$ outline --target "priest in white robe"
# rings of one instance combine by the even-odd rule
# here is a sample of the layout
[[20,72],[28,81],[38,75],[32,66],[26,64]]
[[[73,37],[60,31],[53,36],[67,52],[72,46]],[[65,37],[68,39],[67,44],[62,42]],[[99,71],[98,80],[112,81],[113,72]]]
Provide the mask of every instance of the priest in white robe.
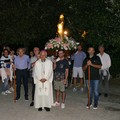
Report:
[[53,89],[52,85],[53,77],[53,65],[51,61],[47,59],[47,52],[45,51],[41,51],[40,54],[40,59],[35,63],[34,72],[34,79],[35,89],[35,93],[34,102],[35,108],[38,108],[38,111],[42,111],[44,108],[46,111],[50,111],[50,109],[53,104]]

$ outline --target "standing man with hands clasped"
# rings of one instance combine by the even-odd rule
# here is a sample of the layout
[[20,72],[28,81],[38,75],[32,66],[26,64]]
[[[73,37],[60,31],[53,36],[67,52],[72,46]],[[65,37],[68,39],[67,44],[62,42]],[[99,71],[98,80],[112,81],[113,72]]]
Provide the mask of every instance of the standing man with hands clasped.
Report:
[[19,48],[18,51],[18,56],[16,57],[14,62],[15,66],[14,66],[16,70],[16,74],[17,86],[17,93],[16,100],[19,100],[20,99],[20,95],[21,83],[22,77],[23,79],[23,84],[25,93],[24,97],[25,95],[25,99],[27,102],[28,98],[28,69],[30,69],[30,60],[28,55],[25,55],[25,49],[23,48]]
[[59,50],[58,53],[59,58],[58,56],[58,58],[54,63],[55,76],[54,87],[56,91],[56,103],[55,101],[54,106],[60,106],[60,95],[62,92],[62,99],[61,108],[64,109],[65,107],[65,97],[66,99],[65,85],[67,84],[68,74],[68,68],[69,70],[68,62],[64,57],[65,54],[63,50]]
[[[100,69],[102,65],[101,61],[99,57],[95,55],[95,52],[94,47],[90,47],[89,46],[88,51],[89,56],[84,60],[83,65],[83,69],[85,72],[86,79],[87,81],[87,86],[89,90],[88,81],[88,69],[90,66],[90,108],[92,105],[92,101],[93,95],[94,93],[94,104],[93,109],[97,109],[99,97],[99,79],[100,81],[99,69]],[[89,105],[87,104],[86,108],[89,108]]]
[[35,63],[34,70],[34,79],[35,89],[35,93],[34,104],[35,108],[38,108],[38,111],[42,111],[44,109],[48,112],[49,112],[51,107],[52,107],[53,103],[53,90],[52,86],[53,76],[53,63],[49,60],[47,58],[47,52],[45,51],[41,51],[40,54],[40,59]]

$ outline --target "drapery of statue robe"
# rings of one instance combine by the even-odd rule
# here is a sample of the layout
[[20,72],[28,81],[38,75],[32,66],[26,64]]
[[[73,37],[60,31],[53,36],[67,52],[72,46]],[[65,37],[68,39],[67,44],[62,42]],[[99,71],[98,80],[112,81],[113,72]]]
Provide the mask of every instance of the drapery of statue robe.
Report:
[[[53,77],[53,65],[51,61],[47,59],[43,62],[40,60],[39,60],[35,63],[34,70],[34,77],[35,91],[34,102],[35,108],[40,108],[41,106],[44,110],[44,107],[52,108],[51,107],[53,104],[53,89],[52,85]],[[43,78],[47,80],[45,83],[43,83],[39,80],[43,79]]]

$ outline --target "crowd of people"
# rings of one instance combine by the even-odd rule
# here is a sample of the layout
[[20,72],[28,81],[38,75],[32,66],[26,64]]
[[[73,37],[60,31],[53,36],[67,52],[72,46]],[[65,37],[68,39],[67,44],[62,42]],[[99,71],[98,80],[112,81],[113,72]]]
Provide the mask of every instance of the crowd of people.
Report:
[[[4,47],[2,53],[1,52],[0,65],[0,73],[2,86],[2,90],[1,94],[3,95],[7,95],[13,92],[13,91],[16,92],[16,96],[15,101],[19,101],[21,95],[20,90],[21,92],[21,84],[23,84],[24,88],[24,96],[26,101],[28,101],[29,100],[28,95],[28,78],[30,78],[32,82],[32,100],[29,106],[33,106],[39,110],[37,111],[42,111],[44,108],[46,111],[50,111],[51,106],[59,106],[63,109],[65,108],[66,94],[66,87],[69,85],[73,84],[73,92],[77,92],[77,83],[80,82],[81,91],[85,90],[84,89],[84,85],[85,85],[87,90],[90,90],[90,98],[89,102],[86,107],[87,108],[92,107],[92,103],[94,108],[92,109],[97,109],[98,105],[99,97],[103,92],[105,97],[108,97],[109,93],[109,84],[110,74],[109,69],[111,65],[111,61],[110,56],[106,53],[105,52],[105,48],[103,44],[98,47],[99,53],[95,55],[95,51],[94,47],[90,46],[87,51],[86,54],[82,49],[82,45],[78,45],[78,49],[77,50],[74,54],[69,57],[67,56],[66,58],[64,50],[59,50],[58,53],[58,57],[54,56],[50,57],[47,56],[47,52],[44,50],[40,51],[39,47],[35,47],[34,46],[33,51],[31,51],[29,55],[26,54],[24,48],[19,48],[16,52],[8,47]],[[14,91],[13,83],[13,79],[16,75],[16,91]],[[55,101],[54,103],[53,92],[53,87],[55,91]],[[102,91],[103,83],[104,81],[105,87],[104,91]],[[30,77],[28,77],[28,70],[30,74]],[[94,104],[92,101],[94,95]],[[88,84],[90,81],[90,85]]]

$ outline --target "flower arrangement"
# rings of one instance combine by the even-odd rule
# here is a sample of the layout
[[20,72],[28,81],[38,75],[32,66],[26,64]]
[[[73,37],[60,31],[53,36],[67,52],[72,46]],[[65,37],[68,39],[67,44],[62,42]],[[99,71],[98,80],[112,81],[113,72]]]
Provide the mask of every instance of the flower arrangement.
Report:
[[75,41],[72,37],[68,38],[67,36],[63,36],[65,37],[62,39],[59,37],[54,38],[56,39],[51,39],[46,43],[45,48],[47,50],[57,50],[61,49],[68,50],[76,50],[78,45],[79,45],[79,43]]

